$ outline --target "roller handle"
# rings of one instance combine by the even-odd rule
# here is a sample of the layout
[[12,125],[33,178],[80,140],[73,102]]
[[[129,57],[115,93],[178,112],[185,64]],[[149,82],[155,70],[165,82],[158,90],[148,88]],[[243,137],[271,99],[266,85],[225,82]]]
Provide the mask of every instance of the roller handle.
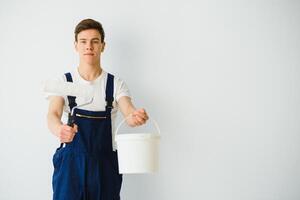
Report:
[[75,119],[75,118],[70,112],[68,115],[68,120],[67,125],[73,127],[74,127]]
[[[74,127],[75,120],[74,116],[70,113],[68,114],[68,118],[67,125],[73,127]],[[60,147],[58,148],[62,148],[64,145],[65,144],[69,144],[67,143],[61,143]]]

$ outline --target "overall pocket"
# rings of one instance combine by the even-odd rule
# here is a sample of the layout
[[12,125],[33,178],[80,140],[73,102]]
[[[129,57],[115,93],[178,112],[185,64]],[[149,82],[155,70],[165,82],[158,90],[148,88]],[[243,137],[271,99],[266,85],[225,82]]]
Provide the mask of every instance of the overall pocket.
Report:
[[62,154],[64,148],[58,148],[53,156],[52,161],[54,169],[55,170],[59,168],[60,166],[63,155]]

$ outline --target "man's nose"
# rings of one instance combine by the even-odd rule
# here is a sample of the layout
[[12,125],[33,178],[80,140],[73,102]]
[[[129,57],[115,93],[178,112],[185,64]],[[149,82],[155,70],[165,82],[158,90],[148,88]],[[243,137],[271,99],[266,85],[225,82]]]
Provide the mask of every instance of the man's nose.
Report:
[[89,50],[89,49],[92,50],[93,48],[91,43],[87,43],[86,49]]

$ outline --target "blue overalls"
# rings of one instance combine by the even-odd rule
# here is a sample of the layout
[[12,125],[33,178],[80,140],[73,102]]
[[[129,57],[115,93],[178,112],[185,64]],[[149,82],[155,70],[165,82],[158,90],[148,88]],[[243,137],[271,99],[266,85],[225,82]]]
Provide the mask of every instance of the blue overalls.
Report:
[[[112,144],[111,110],[112,110],[114,81],[114,76],[108,73],[106,88],[106,101],[107,103],[105,111],[91,111],[74,108],[75,124],[78,124],[78,131],[73,139],[72,143],[67,143],[65,147],[62,145],[58,148],[53,156],[53,161],[54,171],[52,179],[53,193],[53,200],[119,200],[122,181],[122,175],[119,174],[118,165],[117,152],[113,151]],[[77,105],[73,96],[68,96],[70,110]],[[72,82],[72,78],[70,73],[65,73],[68,82]]]

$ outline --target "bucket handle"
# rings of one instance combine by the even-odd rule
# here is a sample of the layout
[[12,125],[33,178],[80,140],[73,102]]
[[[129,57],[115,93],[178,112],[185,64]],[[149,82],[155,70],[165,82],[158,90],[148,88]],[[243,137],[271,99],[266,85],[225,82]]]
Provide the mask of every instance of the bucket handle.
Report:
[[[117,127],[116,132],[115,130],[115,135],[117,135],[119,129],[124,122],[130,117],[132,117],[132,114],[130,114],[125,118],[123,119]],[[160,131],[159,127],[157,123],[153,118],[149,116],[149,120],[151,120],[154,124],[156,128],[158,131],[158,135],[160,135]]]

